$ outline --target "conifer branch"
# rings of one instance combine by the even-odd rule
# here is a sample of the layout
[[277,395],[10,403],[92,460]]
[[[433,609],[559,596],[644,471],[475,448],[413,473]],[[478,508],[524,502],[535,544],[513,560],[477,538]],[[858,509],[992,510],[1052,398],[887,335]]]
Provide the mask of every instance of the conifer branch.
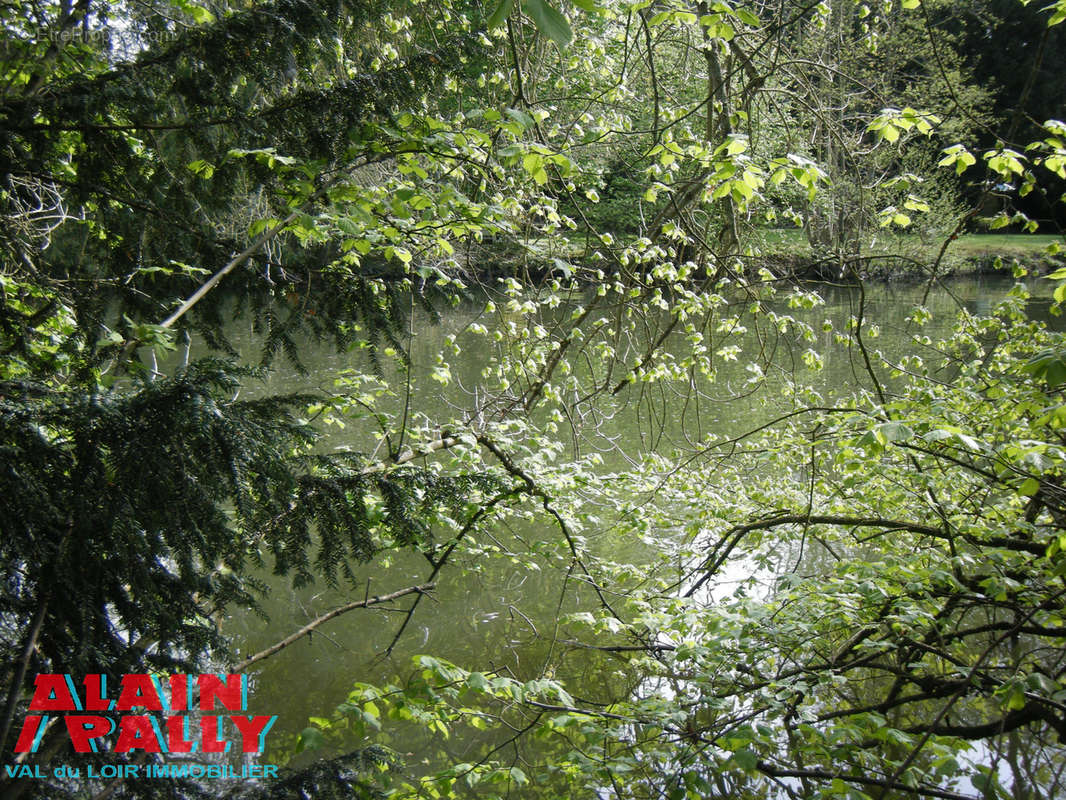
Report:
[[37,643],[50,600],[50,593],[45,593],[39,604],[33,623],[27,637],[25,645],[14,674],[12,678],[5,705],[3,721],[0,730],[0,744],[6,751],[6,744],[14,719],[19,693],[25,679],[30,661]]
[[[3,712],[3,720],[0,726],[0,747],[6,748],[7,740],[13,724],[18,697],[26,677],[31,659],[37,647],[38,638],[42,629],[52,597],[52,587],[47,587],[42,593],[38,601],[38,606],[19,661],[12,677]],[[63,535],[59,542],[54,563],[58,564],[61,560],[74,528],[74,518],[72,513],[67,519]]]

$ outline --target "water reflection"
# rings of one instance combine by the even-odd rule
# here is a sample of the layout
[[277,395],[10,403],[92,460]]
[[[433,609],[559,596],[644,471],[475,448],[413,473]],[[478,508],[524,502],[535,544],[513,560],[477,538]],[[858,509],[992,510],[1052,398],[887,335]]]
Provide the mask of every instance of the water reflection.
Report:
[[[607,700],[628,683],[624,670],[604,671],[602,659],[564,642],[578,637],[557,622],[560,616],[595,601],[590,589],[558,567],[556,553],[530,559],[528,543],[543,540],[545,520],[514,520],[491,531],[481,556],[443,571],[430,601],[424,601],[400,641],[393,641],[410,601],[354,611],[338,618],[259,665],[255,670],[250,713],[279,714],[270,743],[290,742],[307,725],[309,716],[324,716],[345,698],[354,681],[381,684],[400,681],[414,672],[412,655],[429,652],[461,665],[500,670],[525,680],[549,671],[588,701]],[[818,333],[815,343],[800,342],[781,332],[771,341],[762,330],[745,335],[737,360],[720,362],[714,383],[698,383],[653,397],[621,392],[618,407],[597,420],[591,431],[567,443],[573,452],[597,449],[604,454],[603,471],[625,469],[629,459],[654,446],[664,451],[691,444],[713,432],[719,437],[733,435],[771,418],[788,402],[774,390],[783,377],[802,374],[827,397],[844,395],[863,382],[860,358],[852,343],[839,344],[835,336],[858,311],[859,296],[852,287],[820,287],[826,305],[807,310],[780,310],[809,322]],[[423,582],[431,569],[422,555],[397,553],[388,564],[363,565],[355,588],[314,586],[295,591],[284,578],[261,574],[269,589],[262,603],[268,622],[253,614],[233,612],[223,623],[241,657],[261,650],[337,605]],[[980,277],[953,282],[928,296],[933,322],[918,331],[906,318],[925,293],[925,286],[868,286],[864,313],[871,324],[869,344],[891,362],[916,349],[916,335],[934,338],[948,330],[959,307],[977,314],[989,313],[1014,282],[997,278]],[[411,407],[424,413],[427,420],[458,416],[475,401],[487,357],[484,338],[471,337],[468,328],[481,309],[471,307],[446,314],[438,326],[419,318],[411,346],[413,370],[420,378],[427,375],[448,336],[453,336],[463,352],[450,360],[455,381],[445,393],[432,388],[433,381],[415,379]],[[259,390],[265,394],[330,388],[342,370],[358,364],[358,357],[307,344],[302,351],[307,375],[281,362]],[[328,432],[322,447],[371,451],[376,445],[371,421]],[[586,531],[596,546],[630,560],[642,552],[653,557],[646,543],[613,541],[608,531]],[[413,725],[404,741],[382,741],[417,759],[428,743]],[[756,353],[774,353],[758,392],[746,364]],[[485,744],[477,738],[447,745],[456,761],[469,760]],[[235,327],[228,332],[237,349],[252,355],[258,345],[251,330]],[[750,578],[751,567],[739,563],[723,576],[724,583]],[[824,369],[813,373],[803,361],[809,348],[821,353]],[[1029,303],[1034,317],[1049,319],[1047,297]],[[781,553],[782,564],[794,563],[801,554]],[[802,557],[818,559],[816,546]],[[728,591],[724,584],[708,593]]]

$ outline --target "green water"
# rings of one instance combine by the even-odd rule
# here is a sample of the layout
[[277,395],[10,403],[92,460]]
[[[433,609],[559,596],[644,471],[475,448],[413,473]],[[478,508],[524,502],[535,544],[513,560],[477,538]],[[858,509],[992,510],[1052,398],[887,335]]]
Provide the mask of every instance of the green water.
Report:
[[[394,639],[412,598],[407,597],[387,606],[355,610],[330,622],[253,668],[251,710],[279,716],[268,738],[267,762],[315,716],[327,717],[355,682],[393,683],[414,672],[411,656],[429,652],[470,668],[506,670],[518,678],[531,679],[549,669],[580,697],[595,699],[623,689],[631,679],[622,669],[605,673],[583,651],[561,643],[574,636],[556,623],[559,615],[591,602],[591,591],[559,570],[537,570],[502,554],[478,564],[457,564],[440,574],[433,597],[425,599],[390,654],[384,653]],[[653,448],[665,452],[711,435],[734,435],[769,418],[781,402],[774,389],[787,375],[806,379],[826,395],[847,393],[860,383],[861,365],[855,349],[835,342],[832,332],[822,332],[813,344],[788,336],[752,332],[744,337],[743,351],[735,361],[720,363],[715,382],[653,396],[622,392],[610,416],[579,436],[564,434],[569,456],[593,448],[603,451],[606,470]],[[405,553],[394,556],[388,566],[365,565],[357,588],[316,586],[294,591],[285,578],[261,575],[270,588],[261,605],[269,620],[245,612],[226,617],[223,624],[241,658],[265,648],[338,605],[424,582],[432,568],[421,555]],[[455,335],[464,352],[450,361],[454,383],[441,394],[431,381],[417,381],[411,407],[433,417],[455,418],[474,402],[482,368],[490,355],[483,339],[462,333],[480,311],[473,307],[450,312],[436,326],[418,318],[411,348],[414,374],[425,374],[447,336]],[[866,318],[879,334],[868,343],[891,360],[904,353],[934,351],[917,342],[905,318],[924,293],[924,286],[874,285],[866,289]],[[934,339],[949,329],[959,308],[986,314],[1014,282],[981,277],[955,281],[931,294],[927,304],[935,320],[919,332]],[[304,347],[305,375],[280,362],[259,391],[274,393],[330,387],[343,369],[366,366],[359,355],[339,354],[327,347]],[[857,310],[858,294],[853,288],[819,287],[826,303],[811,310],[790,312],[821,331],[826,320],[838,331]],[[547,521],[541,520],[495,528],[489,532],[503,550],[521,551],[528,542],[547,537]],[[323,448],[373,449],[370,425],[357,425],[328,432]],[[640,557],[640,543],[613,541],[608,532],[588,531],[593,547],[611,556],[621,547],[629,559]],[[759,357],[768,361],[766,385],[751,395],[747,361]],[[468,740],[446,742],[447,755],[457,761],[469,760],[482,742]],[[418,737],[408,740],[381,739],[417,764],[423,751]],[[236,346],[251,357],[257,339],[246,326],[236,325],[229,332]],[[1034,282],[1031,314],[1047,319],[1047,289]],[[803,364],[803,353],[811,347],[823,355],[824,369],[813,372]]]

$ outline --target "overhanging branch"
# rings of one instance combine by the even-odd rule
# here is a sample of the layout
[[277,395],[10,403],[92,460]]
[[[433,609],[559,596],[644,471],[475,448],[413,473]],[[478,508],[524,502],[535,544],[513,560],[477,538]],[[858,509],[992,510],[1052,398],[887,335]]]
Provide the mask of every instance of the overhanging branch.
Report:
[[326,622],[350,611],[359,608],[364,608],[388,602],[410,594],[423,594],[435,588],[434,582],[410,587],[387,594],[349,603],[320,616],[297,631],[236,665],[231,669],[231,673],[239,673],[244,671],[254,664],[271,656],[290,645],[304,636],[309,634]]
[[764,761],[759,761],[756,766],[758,770],[769,777],[782,778],[792,777],[819,780],[839,780],[860,785],[878,787],[902,792],[919,797],[941,798],[945,800],[979,800],[979,798],[929,786],[911,786],[898,781],[862,776],[841,774],[819,769],[786,769],[778,768]]

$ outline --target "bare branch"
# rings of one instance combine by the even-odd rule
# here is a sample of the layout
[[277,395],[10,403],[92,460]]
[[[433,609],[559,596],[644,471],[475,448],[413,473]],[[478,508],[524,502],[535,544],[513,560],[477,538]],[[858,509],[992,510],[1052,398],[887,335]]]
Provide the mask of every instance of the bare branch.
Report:
[[410,594],[423,594],[435,588],[434,582],[410,587],[387,594],[349,603],[320,616],[297,631],[265,649],[234,666],[231,671],[235,673],[243,672],[254,664],[271,656],[290,645],[302,637],[311,633],[317,628],[328,621],[357,608],[364,608],[391,601]]

